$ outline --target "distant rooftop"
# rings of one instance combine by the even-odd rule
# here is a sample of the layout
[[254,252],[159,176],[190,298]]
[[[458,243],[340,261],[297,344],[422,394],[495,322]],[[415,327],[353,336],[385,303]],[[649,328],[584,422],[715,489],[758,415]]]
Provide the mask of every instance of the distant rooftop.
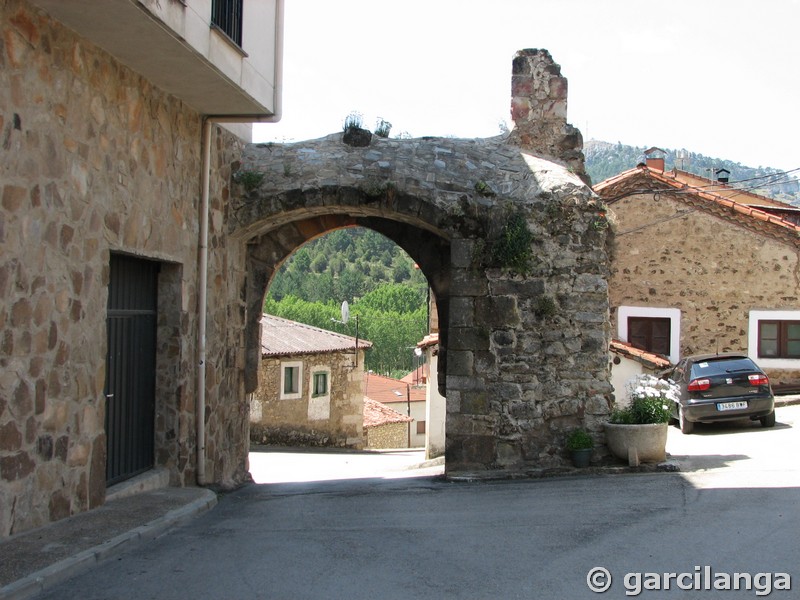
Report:
[[[271,315],[263,314],[261,321],[261,334],[262,356],[284,356],[346,351],[354,349],[356,342],[355,338]],[[358,339],[358,349],[367,349],[373,346],[368,340]]]
[[364,408],[363,427],[372,427],[395,423],[405,423],[413,421],[413,419],[396,411],[382,403],[368,398],[364,398]]
[[400,380],[373,373],[366,373],[364,376],[364,393],[365,397],[384,403],[388,403],[407,402],[409,397],[411,402],[424,402],[426,399],[426,388],[423,386],[414,386]]

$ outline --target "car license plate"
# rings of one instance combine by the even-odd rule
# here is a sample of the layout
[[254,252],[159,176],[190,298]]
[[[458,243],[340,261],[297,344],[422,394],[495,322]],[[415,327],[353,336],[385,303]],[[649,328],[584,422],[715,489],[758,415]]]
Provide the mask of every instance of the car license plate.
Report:
[[741,409],[746,409],[749,404],[745,401],[737,401],[733,402],[717,403],[717,411],[725,411]]

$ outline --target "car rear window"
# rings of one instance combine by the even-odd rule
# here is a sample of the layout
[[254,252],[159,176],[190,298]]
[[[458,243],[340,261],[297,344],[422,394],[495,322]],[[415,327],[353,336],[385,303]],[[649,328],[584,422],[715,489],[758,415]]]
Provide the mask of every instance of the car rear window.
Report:
[[691,370],[692,378],[722,375],[738,372],[753,371],[759,371],[758,367],[750,358],[744,358],[712,359],[694,363]]

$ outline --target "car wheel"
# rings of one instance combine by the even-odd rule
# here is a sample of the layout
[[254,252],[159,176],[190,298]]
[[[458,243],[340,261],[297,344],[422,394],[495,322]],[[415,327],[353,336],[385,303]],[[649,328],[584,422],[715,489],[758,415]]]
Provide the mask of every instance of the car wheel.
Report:
[[685,414],[683,408],[679,406],[679,423],[680,429],[683,434],[691,434],[694,429],[694,423],[689,421],[685,418]]
[[775,411],[773,410],[772,412],[765,416],[759,419],[762,426],[766,428],[770,428],[774,426],[776,422]]

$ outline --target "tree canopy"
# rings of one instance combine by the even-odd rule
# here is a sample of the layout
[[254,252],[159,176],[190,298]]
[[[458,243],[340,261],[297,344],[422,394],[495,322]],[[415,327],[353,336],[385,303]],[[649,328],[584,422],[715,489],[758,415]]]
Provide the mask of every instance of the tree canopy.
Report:
[[[382,235],[364,228],[347,228],[332,232],[301,247],[284,264],[271,282],[264,307],[267,313],[355,337],[355,322],[358,315],[359,338],[371,341],[374,345],[365,355],[366,368],[381,373],[399,377],[415,368],[413,349],[428,331],[427,296],[427,282],[410,257],[401,249]],[[351,320],[346,326],[340,323],[340,308],[343,301],[350,303]]]

